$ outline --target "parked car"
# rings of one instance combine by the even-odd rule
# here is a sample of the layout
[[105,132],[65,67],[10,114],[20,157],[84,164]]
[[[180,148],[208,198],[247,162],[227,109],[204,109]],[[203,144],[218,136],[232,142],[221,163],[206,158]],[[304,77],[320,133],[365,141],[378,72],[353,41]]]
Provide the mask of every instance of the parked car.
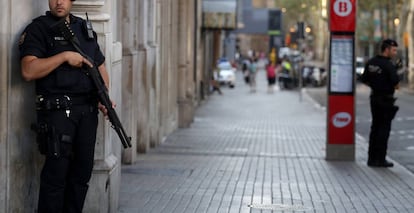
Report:
[[313,70],[312,74],[314,81],[314,86],[322,86],[326,85],[327,81],[327,73],[323,67],[314,67]]
[[227,85],[231,88],[233,88],[235,87],[236,77],[236,68],[233,67],[230,62],[226,61],[222,61],[217,65],[217,69],[218,73],[217,80],[221,85]]
[[311,85],[315,87],[322,86],[326,85],[327,81],[327,72],[325,71],[324,64],[320,62],[312,61],[307,61],[303,63],[302,72],[302,80],[303,86]]
[[360,80],[361,77],[364,72],[364,61],[362,57],[356,57],[355,66],[355,71],[357,80]]

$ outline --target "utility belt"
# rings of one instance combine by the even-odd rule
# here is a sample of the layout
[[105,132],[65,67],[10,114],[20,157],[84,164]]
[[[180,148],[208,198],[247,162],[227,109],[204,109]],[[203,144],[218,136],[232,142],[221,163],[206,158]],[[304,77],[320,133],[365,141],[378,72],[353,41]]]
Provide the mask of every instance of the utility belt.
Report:
[[97,98],[91,95],[38,95],[36,98],[36,109],[39,110],[66,110],[70,109],[74,106],[79,105],[90,105],[97,104]]

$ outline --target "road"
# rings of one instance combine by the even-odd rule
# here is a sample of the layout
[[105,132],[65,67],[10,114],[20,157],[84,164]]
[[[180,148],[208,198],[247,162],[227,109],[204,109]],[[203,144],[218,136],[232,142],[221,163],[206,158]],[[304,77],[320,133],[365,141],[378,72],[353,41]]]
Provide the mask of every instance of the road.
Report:
[[[414,95],[404,91],[397,91],[396,94],[397,99],[396,103],[400,108],[393,122],[389,140],[388,156],[401,164],[413,173],[414,171]],[[363,84],[357,83],[356,88],[356,132],[361,136],[368,140],[371,122],[371,117],[369,105],[369,97],[370,89]],[[318,103],[323,107],[326,107],[326,101],[327,87],[319,87],[317,88],[306,88],[306,92]]]

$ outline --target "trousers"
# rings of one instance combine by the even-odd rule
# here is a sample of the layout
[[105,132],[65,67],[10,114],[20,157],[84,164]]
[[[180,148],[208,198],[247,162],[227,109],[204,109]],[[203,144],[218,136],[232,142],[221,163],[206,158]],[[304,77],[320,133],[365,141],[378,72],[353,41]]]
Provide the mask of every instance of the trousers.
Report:
[[383,95],[377,96],[371,95],[370,100],[371,113],[372,117],[372,121],[369,138],[368,162],[376,162],[380,163],[385,162],[386,155],[388,146],[388,141],[390,133],[392,121],[396,114],[398,110],[398,106],[394,106],[395,99],[391,96]]
[[[86,104],[71,107],[70,112],[63,110],[37,111],[38,122],[43,122],[54,129],[55,138],[59,140],[60,153],[58,157],[54,156],[49,153],[45,154],[46,158],[41,172],[40,181],[40,187],[38,205],[38,213],[81,213],[88,189],[88,183],[91,177],[94,160],[94,155],[98,118],[98,110],[96,105]],[[61,138],[67,138],[62,141]]]

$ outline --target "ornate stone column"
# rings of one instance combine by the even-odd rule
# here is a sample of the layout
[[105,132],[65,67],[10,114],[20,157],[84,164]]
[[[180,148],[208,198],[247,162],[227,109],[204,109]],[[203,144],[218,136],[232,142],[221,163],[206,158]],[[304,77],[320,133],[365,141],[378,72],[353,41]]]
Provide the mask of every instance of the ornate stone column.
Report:
[[181,82],[180,83],[181,79],[178,78],[178,55],[183,54],[178,51],[178,19],[179,15],[178,8],[178,4],[174,1],[169,1],[170,19],[171,21],[169,29],[170,30],[169,39],[170,46],[169,53],[170,60],[168,72],[169,78],[169,108],[168,113],[169,111],[169,117],[171,125],[168,133],[170,133],[178,127],[178,86]]
[[122,158],[122,162],[127,163],[133,163],[137,157],[137,145],[139,138],[137,128],[138,113],[135,109],[137,105],[137,98],[135,94],[138,84],[135,83],[134,76],[136,76],[138,64],[138,52],[136,49],[136,42],[134,39],[136,38],[137,18],[136,6],[138,3],[134,0],[126,0],[119,3],[119,7],[120,12],[118,24],[123,46],[122,50],[123,58],[122,57],[124,73],[122,77],[123,87],[123,109],[122,107],[123,115],[123,120],[127,128],[131,130],[132,144],[131,148],[123,151]]
[[[0,51],[0,172],[0,194],[0,212],[7,212],[7,208],[9,204],[9,200],[7,199],[9,195],[9,190],[10,188],[8,184],[10,175],[9,170],[10,165],[7,162],[10,160],[8,151],[8,147],[9,141],[7,140],[8,132],[8,107],[9,77],[9,69],[8,65],[9,61],[8,58],[10,55],[9,48],[1,48]],[[0,10],[4,16],[0,21],[0,45],[3,47],[8,47],[8,42],[10,39],[10,35],[8,32],[10,28],[11,22],[9,11],[10,11],[10,3],[8,2],[1,7]]]
[[178,52],[181,54],[178,54],[178,74],[179,78],[177,82],[178,82],[178,109],[179,113],[178,122],[178,126],[182,128],[189,127],[193,120],[194,108],[193,99],[194,95],[191,89],[193,74],[190,68],[190,51],[192,38],[189,32],[193,28],[190,21],[189,7],[191,4],[189,5],[187,0],[179,0],[178,5],[179,6],[178,11]]
[[[93,175],[89,184],[89,189],[85,203],[84,212],[116,212],[118,204],[120,176],[120,166],[121,144],[117,135],[110,127],[110,123],[104,119],[101,114],[98,129]],[[122,83],[121,79],[122,69],[122,54],[121,43],[113,41],[112,29],[113,30],[111,19],[115,19],[116,15],[111,13],[114,0],[100,1],[102,0],[78,0],[74,2],[73,10],[73,14],[81,17],[85,17],[85,12],[88,12],[89,18],[92,21],[94,30],[98,33],[98,41],[103,52],[106,57],[105,64],[110,77],[110,90],[109,92],[111,99],[117,103],[117,109],[122,109]],[[121,110],[117,110],[118,115],[122,118]]]
[[147,68],[149,79],[149,121],[150,147],[154,147],[161,142],[161,138],[159,136],[159,128],[160,118],[159,114],[160,108],[160,80],[159,57],[159,45],[157,37],[157,32],[159,20],[158,5],[157,0],[148,0],[148,15],[147,13],[148,21],[148,30],[147,34],[148,38],[147,42],[148,52],[148,64]]
[[138,152],[143,153],[147,152],[149,148],[149,106],[150,76],[148,70],[148,47],[147,43],[148,41],[147,37],[148,27],[148,0],[141,0],[143,1],[138,1],[136,11],[138,11],[137,28],[137,35],[136,39],[138,55],[138,66],[135,74],[133,79],[136,85],[134,91],[134,95],[138,98],[136,107],[135,108],[138,116],[137,123],[138,148]]
[[168,132],[169,120],[169,115],[168,111],[169,107],[168,108],[169,103],[168,98],[169,100],[169,63],[170,63],[169,59],[170,47],[169,48],[170,43],[168,42],[170,33],[169,28],[170,30],[170,22],[171,20],[169,14],[169,1],[158,1],[160,21],[159,29],[160,47],[160,58],[159,62],[160,68],[160,97],[159,95],[160,101],[160,137],[165,137]]

